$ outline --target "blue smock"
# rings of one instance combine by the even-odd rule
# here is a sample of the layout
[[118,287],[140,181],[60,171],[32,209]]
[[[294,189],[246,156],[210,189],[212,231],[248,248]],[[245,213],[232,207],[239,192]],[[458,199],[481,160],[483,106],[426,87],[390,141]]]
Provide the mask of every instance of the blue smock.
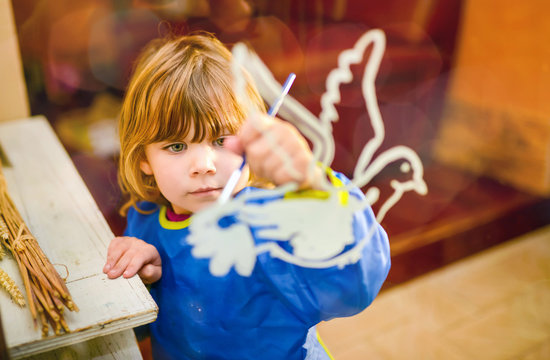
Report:
[[[354,216],[354,229],[355,241],[359,241],[370,226],[376,226],[376,231],[363,249],[361,258],[355,263],[344,266],[319,269],[306,268],[290,264],[264,253],[259,254],[251,276],[244,278],[231,269],[227,275],[221,277],[213,276],[209,270],[209,259],[195,258],[191,253],[192,246],[185,241],[189,233],[188,220],[181,222],[167,221],[163,207],[145,202],[139,204],[140,209],[151,212],[144,214],[131,208],[128,214],[128,223],[125,235],[139,238],[155,246],[159,251],[162,261],[162,278],[152,285],[150,291],[159,308],[158,319],[149,325],[154,359],[286,359],[328,359],[327,351],[315,335],[315,324],[332,318],[351,316],[360,312],[370,304],[378,293],[388,273],[390,266],[389,242],[386,233],[376,221],[372,210],[368,207]],[[364,197],[359,188],[349,192],[353,196]],[[240,193],[262,190],[246,188]],[[335,174],[344,181],[349,181],[340,174]],[[266,242],[255,237],[256,242]],[[344,251],[355,245],[351,243]]]

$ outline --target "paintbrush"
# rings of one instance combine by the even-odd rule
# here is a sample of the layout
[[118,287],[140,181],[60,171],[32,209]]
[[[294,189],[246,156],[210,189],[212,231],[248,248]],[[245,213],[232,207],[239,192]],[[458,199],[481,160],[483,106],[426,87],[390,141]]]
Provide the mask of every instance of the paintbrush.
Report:
[[[246,163],[246,155],[243,155],[243,160],[239,168],[234,171],[231,175],[220,196],[218,199],[218,203],[222,204],[228,201],[238,182],[241,176],[244,167]],[[288,93],[296,77],[295,73],[290,73],[282,87],[281,93],[271,106],[267,113],[270,116],[275,116],[279,109],[282,104],[285,97]]]

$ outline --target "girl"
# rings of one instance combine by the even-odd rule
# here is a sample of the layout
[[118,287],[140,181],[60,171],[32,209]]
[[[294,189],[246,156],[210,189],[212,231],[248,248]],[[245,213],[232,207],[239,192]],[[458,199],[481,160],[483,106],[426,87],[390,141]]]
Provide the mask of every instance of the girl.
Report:
[[[128,223],[124,236],[113,239],[109,247],[104,271],[109,278],[130,277],[137,273],[145,283],[151,284],[151,293],[159,307],[158,319],[150,325],[154,359],[325,359],[330,358],[316,334],[315,325],[323,320],[357,314],[369,305],[377,294],[388,273],[390,264],[388,239],[383,229],[376,223],[370,207],[355,215],[354,232],[359,239],[366,226],[377,226],[373,236],[364,248],[360,260],[342,268],[310,269],[288,264],[264,254],[259,258],[250,277],[239,276],[233,269],[223,276],[213,276],[209,271],[208,260],[193,257],[188,241],[190,216],[216,201],[234,169],[241,165],[243,150],[247,157],[247,165],[234,191],[235,197],[250,191],[262,191],[250,186],[253,177],[262,178],[278,186],[295,180],[302,190],[319,188],[321,173],[308,171],[313,156],[306,141],[291,124],[266,115],[264,104],[251,82],[247,83],[247,93],[257,112],[251,127],[244,109],[232,93],[231,54],[219,41],[208,35],[195,35],[153,41],[139,58],[124,101],[119,126],[121,149],[119,174],[121,186],[128,199],[122,211],[127,211]],[[279,154],[281,150],[292,155],[292,166],[302,175],[288,174]],[[330,178],[348,182],[341,174],[330,173]],[[357,188],[349,193],[359,197],[363,195]],[[278,144],[278,152],[272,151],[272,140]]]

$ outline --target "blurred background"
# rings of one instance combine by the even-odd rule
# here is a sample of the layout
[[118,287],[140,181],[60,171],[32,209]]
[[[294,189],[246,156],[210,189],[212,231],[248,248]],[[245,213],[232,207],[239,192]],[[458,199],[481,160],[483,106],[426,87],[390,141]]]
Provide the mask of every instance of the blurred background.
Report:
[[[526,2],[489,0],[277,0],[112,0],[78,1],[16,0],[12,4],[31,115],[44,114],[52,124],[116,236],[122,233],[125,220],[118,215],[120,196],[116,181],[117,147],[116,120],[133,62],[142,47],[151,39],[171,33],[185,34],[199,29],[212,32],[229,47],[241,40],[251,45],[281,84],[291,71],[298,75],[290,94],[317,116],[321,110],[320,101],[329,71],[337,66],[337,55],[354,45],[358,38],[369,29],[383,29],[388,42],[376,82],[377,96],[387,135],[377,154],[397,145],[409,146],[419,155],[424,166],[423,178],[429,188],[426,196],[409,190],[381,221],[389,235],[392,251],[392,266],[383,294],[448,266],[550,224],[550,101],[546,98],[550,92],[550,24],[547,20],[550,4],[544,0]],[[341,87],[342,100],[337,107],[340,118],[333,126],[337,152],[332,167],[351,177],[359,154],[373,133],[359,84],[368,56],[362,64],[352,66],[354,81]],[[376,213],[393,192],[392,181],[406,182],[401,160],[389,164],[369,184],[380,189],[380,198],[373,206]],[[349,347],[338,345],[338,331],[327,330],[328,343],[339,351],[337,358],[364,358],[365,353],[349,354]],[[547,321],[542,326],[543,356],[550,353],[550,326]],[[378,353],[368,353],[374,358],[396,358],[391,351],[378,344]],[[505,353],[502,359],[518,358],[528,350]],[[542,253],[548,255],[548,238],[542,238]],[[549,279],[548,265],[543,265],[542,279]],[[477,356],[456,358],[485,358],[482,346]],[[348,327],[362,324],[346,324],[345,331],[356,332]],[[432,354],[417,358],[442,358]],[[498,275],[489,284],[500,281]]]

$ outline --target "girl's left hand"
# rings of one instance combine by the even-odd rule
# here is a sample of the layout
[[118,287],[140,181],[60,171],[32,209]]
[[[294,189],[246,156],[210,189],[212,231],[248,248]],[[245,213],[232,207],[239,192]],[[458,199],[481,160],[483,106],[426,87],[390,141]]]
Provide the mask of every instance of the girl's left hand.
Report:
[[309,171],[313,156],[308,144],[299,131],[291,124],[280,119],[263,114],[258,114],[247,120],[243,125],[238,135],[225,142],[224,146],[237,153],[246,153],[246,160],[252,172],[258,177],[268,179],[276,185],[282,185],[292,181],[297,182],[301,189],[312,188],[319,188],[319,178],[322,172],[316,165],[313,172]]

